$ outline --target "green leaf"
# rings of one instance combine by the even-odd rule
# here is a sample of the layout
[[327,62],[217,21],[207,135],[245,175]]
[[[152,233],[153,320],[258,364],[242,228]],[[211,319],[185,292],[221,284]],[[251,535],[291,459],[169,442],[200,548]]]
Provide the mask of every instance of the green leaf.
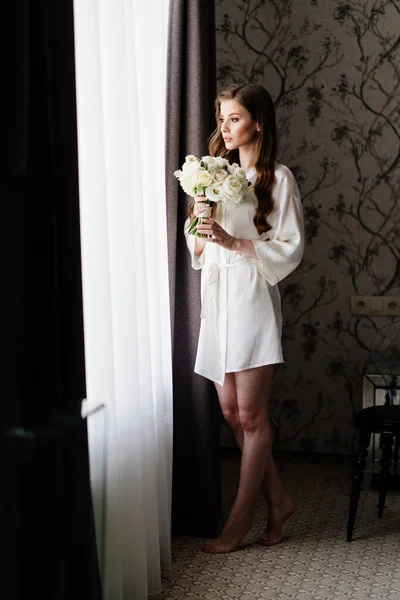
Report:
[[194,228],[195,228],[198,223],[199,219],[200,218],[196,216],[191,223],[189,228],[188,231],[189,234],[193,233]]

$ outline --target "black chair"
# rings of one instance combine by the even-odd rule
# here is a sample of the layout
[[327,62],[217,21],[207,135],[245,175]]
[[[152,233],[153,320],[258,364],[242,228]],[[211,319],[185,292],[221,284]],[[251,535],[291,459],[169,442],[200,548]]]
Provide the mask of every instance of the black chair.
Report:
[[[372,434],[380,434],[381,462],[379,489],[378,517],[382,517],[385,505],[386,494],[393,461],[393,446],[395,439],[400,439],[400,405],[386,405],[366,408],[360,411],[355,417],[355,424],[359,432],[359,444],[357,461],[353,477],[353,482],[351,492],[347,531],[347,541],[351,543],[361,488],[363,480],[367,456]],[[394,473],[398,467],[398,455],[397,460],[394,464]]]
[[347,541],[351,543],[359,499],[372,434],[380,434],[380,441],[381,459],[380,463],[378,517],[382,517],[385,505],[386,494],[391,474],[398,474],[400,438],[400,405],[395,403],[397,391],[399,390],[400,372],[400,321],[394,321],[377,331],[371,351],[371,358],[376,370],[382,380],[382,385],[375,388],[386,389],[384,405],[377,406],[374,396],[374,406],[363,409],[355,415],[354,422],[359,434],[359,444],[351,491],[347,530]]

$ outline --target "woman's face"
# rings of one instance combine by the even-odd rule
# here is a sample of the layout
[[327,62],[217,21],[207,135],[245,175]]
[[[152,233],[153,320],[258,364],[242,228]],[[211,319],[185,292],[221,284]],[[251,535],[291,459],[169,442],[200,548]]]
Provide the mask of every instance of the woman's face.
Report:
[[222,100],[220,110],[220,123],[221,131],[227,150],[233,150],[245,146],[252,145],[256,136],[256,132],[258,129],[258,125],[246,108],[233,99],[231,100]]

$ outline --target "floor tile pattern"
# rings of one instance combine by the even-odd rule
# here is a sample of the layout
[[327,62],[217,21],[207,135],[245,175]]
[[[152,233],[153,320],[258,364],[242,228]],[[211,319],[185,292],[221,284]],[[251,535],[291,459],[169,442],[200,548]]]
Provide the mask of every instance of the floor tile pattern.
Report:
[[[368,489],[361,494],[353,542],[348,544],[345,540],[349,498],[343,476],[343,465],[318,462],[312,464],[294,459],[280,463],[283,482],[296,501],[297,510],[286,526],[284,542],[272,548],[265,548],[251,544],[263,529],[266,514],[262,498],[257,503],[253,528],[244,541],[250,545],[234,553],[223,555],[208,555],[202,552],[203,539],[178,538],[173,541],[173,569],[164,575],[163,594],[151,596],[152,600],[230,600],[236,598],[242,600],[400,600],[400,491],[389,490],[383,520],[377,517],[377,492]],[[227,514],[235,496],[239,472],[239,460],[223,460],[224,513]]]

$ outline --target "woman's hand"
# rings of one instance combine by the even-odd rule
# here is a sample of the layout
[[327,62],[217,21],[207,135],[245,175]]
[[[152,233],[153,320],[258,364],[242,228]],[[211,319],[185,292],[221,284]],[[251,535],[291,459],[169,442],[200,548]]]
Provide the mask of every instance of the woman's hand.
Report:
[[236,250],[237,239],[229,234],[212,218],[201,218],[201,224],[197,226],[198,233],[207,235],[207,238],[204,238],[207,242],[216,243],[229,250]]
[[206,197],[204,196],[195,196],[194,198],[193,209],[193,213],[195,216],[199,216],[203,211],[205,206]]
[[[194,197],[193,210],[193,212],[194,216],[198,216],[203,212],[206,205],[205,203],[208,199],[204,196],[200,196],[198,195]],[[216,203],[212,203],[212,208],[211,206],[212,211],[210,215],[215,216],[216,207]]]
[[196,238],[196,243],[201,240],[210,243],[217,243],[228,250],[237,252],[242,255],[258,259],[258,256],[253,243],[252,240],[233,237],[229,234],[212,218],[202,218],[201,223],[197,227],[198,233],[208,236],[204,238]]

